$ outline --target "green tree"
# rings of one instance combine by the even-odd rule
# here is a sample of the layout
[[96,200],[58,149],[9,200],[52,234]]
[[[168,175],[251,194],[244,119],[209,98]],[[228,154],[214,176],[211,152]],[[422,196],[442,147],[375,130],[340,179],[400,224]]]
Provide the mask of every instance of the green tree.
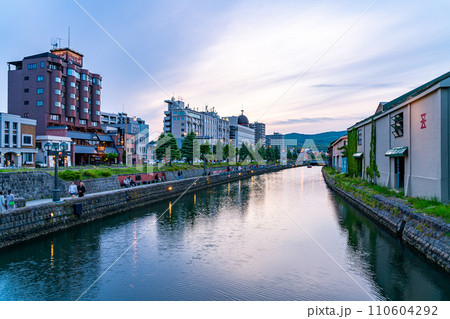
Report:
[[200,145],[200,153],[203,160],[204,161],[206,161],[208,153],[209,154],[211,154],[211,148],[209,143],[207,142],[206,142]]
[[186,162],[191,164],[193,163],[194,155],[194,148],[196,136],[194,132],[191,131],[183,140],[181,150],[181,156],[184,157]]
[[177,159],[180,158],[180,152],[178,148],[176,140],[172,133],[168,133],[166,136],[163,132],[159,137],[157,142],[156,151],[156,156],[158,160],[162,160],[164,157],[169,160],[169,164],[171,165],[173,159]]
[[224,159],[230,158],[229,157],[229,151],[230,147],[229,144],[226,144],[223,148],[223,153]]
[[105,156],[105,160],[109,162],[109,163],[114,162],[116,158],[118,158],[119,155],[116,153],[106,153]]
[[242,143],[241,147],[238,154],[241,162],[247,159],[247,157],[251,157],[249,158],[252,159],[252,156],[250,152],[246,143]]

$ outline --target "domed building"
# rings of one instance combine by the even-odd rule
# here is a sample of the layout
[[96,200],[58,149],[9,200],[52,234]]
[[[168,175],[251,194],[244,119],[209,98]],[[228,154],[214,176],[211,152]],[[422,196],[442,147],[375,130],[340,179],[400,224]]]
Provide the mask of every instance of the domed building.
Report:
[[242,110],[240,115],[237,120],[238,124],[238,125],[242,125],[248,127],[249,127],[249,121],[247,117],[243,114],[244,111]]
[[242,143],[250,144],[254,145],[255,139],[255,131],[252,127],[251,129],[248,118],[244,115],[244,111],[241,109],[241,115],[237,116],[234,116],[223,118],[229,121],[230,125],[230,142],[232,142],[234,146],[240,148],[242,145]]

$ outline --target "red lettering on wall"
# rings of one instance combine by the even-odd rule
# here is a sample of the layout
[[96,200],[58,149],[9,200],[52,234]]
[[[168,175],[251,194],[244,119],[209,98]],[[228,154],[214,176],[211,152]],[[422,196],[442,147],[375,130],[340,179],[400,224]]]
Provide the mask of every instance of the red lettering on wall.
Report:
[[420,120],[421,125],[421,129],[425,129],[426,127],[426,113],[422,113],[424,114],[421,114],[421,122]]

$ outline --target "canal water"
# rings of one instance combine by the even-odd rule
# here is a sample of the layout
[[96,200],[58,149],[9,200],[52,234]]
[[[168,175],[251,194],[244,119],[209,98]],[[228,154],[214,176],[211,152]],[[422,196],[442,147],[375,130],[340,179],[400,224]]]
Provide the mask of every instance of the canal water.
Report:
[[101,220],[6,249],[0,250],[0,300],[112,300],[411,300],[450,300],[450,276],[430,264],[408,247],[384,231],[327,188],[322,178],[319,167],[299,167],[218,186],[210,189],[187,194],[179,200],[172,199]]

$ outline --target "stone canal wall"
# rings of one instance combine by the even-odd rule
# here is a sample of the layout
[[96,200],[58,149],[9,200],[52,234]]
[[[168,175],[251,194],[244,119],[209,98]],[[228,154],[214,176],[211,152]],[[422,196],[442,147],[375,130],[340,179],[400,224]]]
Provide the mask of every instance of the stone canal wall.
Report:
[[379,195],[372,195],[375,204],[365,202],[353,193],[349,191],[345,191],[337,186],[332,177],[323,170],[322,171],[323,176],[327,185],[342,197],[360,209],[366,215],[392,233],[398,236],[405,242],[414,248],[429,260],[450,272],[450,225],[440,219],[415,212],[410,206],[399,200],[389,198]]
[[0,248],[35,238],[47,234],[85,223],[110,215],[124,212],[130,209],[166,199],[175,197],[185,193],[261,174],[277,171],[294,166],[272,165],[251,170],[251,169],[240,172],[225,173],[208,176],[195,177],[179,180],[114,190],[79,198],[72,199],[59,203],[47,203],[35,206],[25,207],[0,213]]

